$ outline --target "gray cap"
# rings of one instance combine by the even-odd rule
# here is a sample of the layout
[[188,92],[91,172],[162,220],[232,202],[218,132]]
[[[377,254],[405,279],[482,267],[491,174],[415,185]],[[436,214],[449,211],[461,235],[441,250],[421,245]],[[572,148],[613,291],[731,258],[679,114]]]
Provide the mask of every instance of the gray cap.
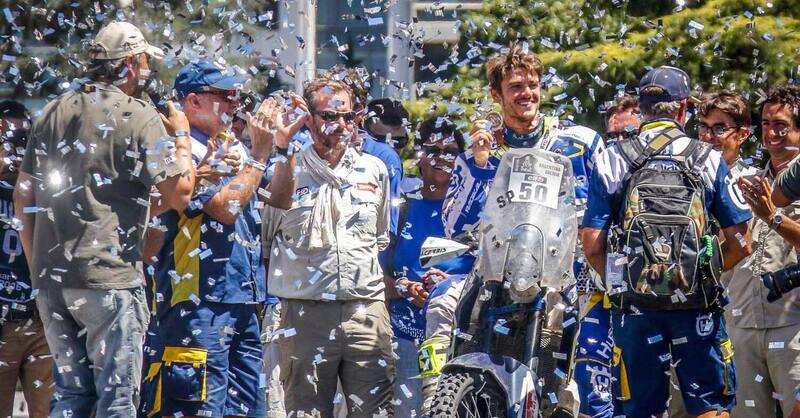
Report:
[[127,22],[113,21],[101,29],[96,36],[90,49],[89,55],[91,59],[109,60],[122,58],[142,53],[147,53],[150,57],[161,60],[164,56],[164,52],[159,48],[151,45],[147,42],[142,33],[137,27]]

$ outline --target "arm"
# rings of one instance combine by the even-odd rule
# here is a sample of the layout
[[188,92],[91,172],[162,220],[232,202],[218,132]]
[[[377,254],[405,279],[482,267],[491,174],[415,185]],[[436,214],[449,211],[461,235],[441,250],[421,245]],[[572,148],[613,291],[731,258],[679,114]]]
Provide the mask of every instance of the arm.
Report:
[[751,238],[748,224],[744,222],[723,229],[724,241],[721,245],[721,249],[723,256],[723,271],[731,269],[741,260],[752,253]]
[[607,230],[588,227],[584,227],[582,230],[582,238],[585,257],[590,266],[599,274],[601,278],[605,278],[606,248]]
[[379,182],[379,186],[382,192],[381,199],[378,204],[377,211],[376,229],[377,235],[376,239],[379,251],[386,249],[389,245],[390,241],[390,225],[391,221],[390,206],[391,193],[390,188],[388,174],[384,165],[380,163],[379,171],[380,175]]
[[[772,196],[774,196],[772,185],[767,179],[756,177],[757,185],[753,185],[747,178],[739,178],[738,184],[753,212],[761,221],[771,225],[773,224],[773,217],[778,213],[776,205],[772,202]],[[784,239],[796,248],[800,248],[800,223],[787,216],[783,216],[782,221],[779,225],[773,226],[776,232]],[[793,206],[790,213],[793,215],[797,208]]]
[[446,238],[456,237],[466,232],[474,232],[478,230],[481,215],[496,169],[493,167],[481,168],[475,165],[473,157],[466,153],[460,155],[456,160],[448,187],[448,191],[443,205],[442,216],[445,228]]
[[157,256],[164,243],[164,232],[156,228],[147,228],[145,238],[145,242],[143,252],[143,259],[145,263],[154,263],[153,258]]
[[796,162],[795,162],[781,173],[776,180],[777,185],[772,194],[772,201],[779,207],[785,207],[792,203],[793,201],[800,200],[800,165]]
[[[299,96],[291,94],[291,107],[283,111],[276,111],[273,117],[271,126],[275,131],[275,146],[284,149],[288,149],[292,139],[305,124],[310,114],[305,101]],[[268,185],[269,197],[264,199],[265,203],[281,209],[289,209],[293,203],[292,199],[296,186],[294,175],[295,160],[293,154],[283,158],[278,158],[270,184]],[[278,105],[275,99],[270,98],[265,103],[268,107],[266,111],[270,111]]]
[[[218,221],[229,225],[234,223],[239,214],[230,212],[231,202],[238,202],[239,208],[246,208],[260,184],[274,143],[279,147],[287,148],[291,137],[305,122],[308,113],[305,105],[296,103],[294,108],[298,108],[305,114],[290,122],[286,121],[292,113],[282,111],[273,97],[263,102],[255,115],[248,115],[248,127],[252,142],[252,161],[245,164],[244,168],[227,184],[204,203],[202,210]],[[285,161],[276,164],[275,171],[268,187],[269,196],[264,198],[265,202],[272,206],[287,209],[291,206],[291,197],[294,191],[294,180],[293,176],[294,162],[293,156],[288,156]]]
[[192,160],[190,137],[188,137],[189,123],[184,113],[176,109],[172,102],[167,102],[169,117],[161,115],[162,121],[169,132],[174,136],[176,132],[183,134],[175,138],[175,162],[178,166],[181,174],[168,177],[164,180],[157,183],[156,187],[161,195],[160,201],[153,209],[152,217],[169,209],[174,209],[181,211],[186,208],[194,191],[195,183],[195,172]]
[[27,172],[20,171],[13,195],[14,209],[16,218],[20,219],[22,223],[22,228],[18,231],[23,248],[28,264],[29,270],[33,274],[32,261],[34,254],[32,247],[34,234],[35,222],[35,214],[31,213],[25,213],[24,210],[27,207],[35,206],[34,183],[33,179]]

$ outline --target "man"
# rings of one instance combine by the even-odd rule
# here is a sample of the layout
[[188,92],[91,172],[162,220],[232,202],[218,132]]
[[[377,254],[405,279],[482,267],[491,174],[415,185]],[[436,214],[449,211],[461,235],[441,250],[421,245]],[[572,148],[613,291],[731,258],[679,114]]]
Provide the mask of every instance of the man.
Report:
[[[149,60],[164,57],[161,50],[148,44],[138,28],[126,22],[112,22],[98,32],[90,51],[89,82],[50,101],[33,125],[14,196],[15,212],[22,222],[20,236],[30,269],[46,337],[55,361],[56,400],[51,417],[74,416],[134,417],[138,403],[143,339],[147,320],[142,271],[142,242],[149,206],[158,207],[150,211],[185,208],[195,185],[186,117],[168,102],[169,116],[160,118],[153,107],[138,98],[149,74]],[[150,189],[154,184],[160,195],[150,200]]]
[[712,144],[713,148],[721,153],[734,178],[744,175],[754,174],[754,170],[744,164],[739,155],[740,146],[751,136],[750,122],[751,118],[747,104],[741,96],[726,90],[711,93],[703,97],[698,107],[698,115],[700,119],[698,126],[698,135],[700,140]]
[[800,110],[800,86],[781,86],[770,91],[761,106],[762,143],[770,155],[769,164],[754,177],[739,177],[739,184],[755,216],[751,224],[753,243],[753,254],[736,265],[727,284],[728,293],[731,300],[725,311],[728,331],[736,351],[737,389],[737,404],[731,413],[732,417],[775,416],[776,405],[780,405],[784,417],[789,417],[795,402],[794,390],[800,381],[800,288],[789,291],[778,301],[771,303],[766,300],[767,291],[760,283],[761,274],[778,270],[798,262],[797,249],[800,245],[800,202],[795,202],[779,211],[770,199],[775,177],[798,159],[800,152],[800,126],[797,115]]
[[[420,150],[419,167],[422,186],[417,193],[405,193],[400,216],[400,231],[395,242],[387,249],[390,264],[385,272],[387,296],[391,322],[396,344],[395,351],[397,362],[394,393],[395,401],[394,416],[421,416],[423,404],[423,381],[419,364],[419,350],[426,337],[426,318],[425,309],[429,300],[429,294],[439,280],[443,280],[452,274],[463,278],[474,262],[474,256],[465,255],[439,263],[429,268],[423,268],[420,263],[421,246],[427,237],[444,237],[444,228],[441,217],[441,211],[454,161],[465,150],[465,142],[462,133],[450,119],[434,116],[425,120],[421,125],[415,143]],[[442,328],[451,324],[447,323],[436,328]]]
[[[593,169],[595,155],[603,149],[602,138],[593,130],[577,125],[563,126],[557,118],[544,116],[539,110],[541,90],[542,63],[536,55],[515,44],[508,51],[492,57],[486,65],[491,97],[502,109],[503,127],[492,126],[485,119],[474,122],[471,130],[472,148],[457,159],[455,165],[443,211],[447,236],[455,237],[465,233],[473,233],[479,230],[480,218],[491,184],[503,153],[509,148],[538,148],[562,154],[571,160],[575,179],[576,211],[580,212],[585,204],[587,195],[587,180]],[[564,347],[565,352],[572,352],[572,337],[566,335],[562,341],[570,347]],[[576,275],[585,268],[577,255],[574,267]],[[551,313],[561,313],[549,307]],[[566,290],[572,283],[565,283]]]
[[[575,350],[573,374],[578,387],[581,414],[594,418],[613,417],[615,410],[620,408],[611,391],[611,373],[613,350],[613,338],[611,338],[611,318],[610,305],[605,302],[603,290],[596,285],[596,274],[590,269],[585,269],[577,279],[579,315],[579,327]],[[636,97],[626,95],[617,99],[606,111],[606,132],[604,136],[607,145],[638,134],[640,119],[639,103]]]
[[610,107],[606,108],[606,132],[604,136],[607,145],[613,142],[638,135],[638,128],[641,122],[641,114],[637,98],[629,95],[623,95],[615,100]]
[[[712,213],[722,226],[725,240],[722,246],[725,268],[730,268],[750,252],[747,222],[751,216],[744,203],[736,201],[733,181],[721,154],[682,134],[689,100],[688,76],[680,69],[664,66],[649,71],[639,82],[640,106],[644,119],[638,137],[612,144],[599,158],[591,180],[589,202],[583,224],[584,249],[589,263],[602,277],[605,290],[613,302],[612,323],[614,343],[614,395],[622,400],[623,413],[634,418],[663,414],[666,409],[669,392],[669,367],[674,364],[688,413],[700,417],[727,416],[734,403],[735,384],[731,347],[719,307],[718,286],[711,277],[719,274],[719,252],[703,221]],[[686,232],[671,234],[651,210],[682,208],[691,204]],[[675,199],[663,207],[646,195],[641,200],[642,221],[634,222],[622,217],[635,214],[628,205],[632,191],[666,193]],[[658,173],[660,179],[672,178],[691,179],[681,188],[656,187],[641,189],[645,183],[632,183],[648,173]],[[699,233],[688,228],[702,229],[704,251],[691,253],[684,240]],[[702,255],[702,263],[685,266],[685,260]],[[608,231],[612,226],[616,240],[607,248]],[[648,239],[639,245],[641,234],[633,228],[645,228]],[[631,239],[624,248],[616,243],[627,238]],[[663,285],[664,277],[671,278],[669,286]],[[630,148],[639,150],[637,155],[631,155]]]
[[[369,101],[369,91],[370,85],[368,80],[369,74],[364,67],[348,68],[340,66],[334,66],[328,71],[327,76],[345,82],[352,91],[354,100],[353,109],[356,113],[356,125],[366,129],[359,129],[359,134],[355,139],[360,145],[362,152],[380,159],[386,166],[389,176],[391,205],[390,212],[390,233],[393,240],[397,233],[397,225],[399,213],[399,203],[402,199],[401,192],[401,185],[404,179],[403,165],[396,146],[380,139],[387,139],[387,134],[378,128],[379,137],[374,136],[372,131],[367,128],[376,124],[375,118],[382,120],[382,116],[387,109],[383,107],[377,111],[376,106],[370,107],[375,101]],[[396,125],[390,128],[396,141],[400,141],[407,136],[406,130],[402,123],[404,117],[407,121],[408,115],[401,103],[394,101],[395,106],[388,108],[389,116]],[[386,268],[385,254],[381,253],[381,266]]]
[[[266,100],[255,114],[249,117],[248,126],[252,147],[249,153],[229,132],[238,104],[239,91],[247,79],[208,60],[198,60],[183,67],[178,73],[174,88],[190,122],[193,159],[199,173],[204,166],[224,172],[228,166],[226,153],[236,153],[243,164],[236,175],[203,179],[186,210],[165,212],[160,221],[166,230],[155,270],[159,327],[157,338],[162,344],[161,363],[147,376],[160,378],[160,393],[155,393],[151,408],[159,407],[162,416],[189,417],[224,416],[263,417],[265,413],[262,354],[256,308],[266,298],[265,277],[261,255],[259,195],[271,204],[287,208],[291,201],[293,160],[287,152],[289,139],[304,121],[302,117],[288,121],[274,99]],[[263,175],[274,143],[276,152],[284,155],[282,162],[276,164],[268,187]]]
[[406,126],[409,122],[409,114],[400,101],[388,98],[379,98],[369,102],[366,107],[366,113],[364,121],[364,128],[367,133],[378,142],[384,143],[389,145],[399,154],[405,147],[408,141],[408,134]]
[[21,380],[30,418],[43,418],[48,416],[50,399],[52,395],[52,359],[47,344],[41,319],[35,301],[28,267],[17,230],[10,226],[15,215],[12,196],[19,172],[22,151],[26,147],[30,125],[29,113],[23,104],[15,101],[2,101],[0,105],[0,209],[0,220],[5,224],[2,233],[3,246],[0,255],[0,381],[4,382],[0,387],[0,417],[12,417],[17,379]]
[[[313,140],[312,145],[299,152],[294,205],[287,212],[271,206],[265,209],[263,231],[265,244],[270,246],[268,280],[270,291],[281,299],[282,311],[279,334],[281,373],[284,385],[286,412],[290,414],[332,417],[335,403],[347,402],[349,417],[371,417],[375,414],[391,414],[392,385],[394,378],[394,361],[391,344],[392,333],[385,301],[382,272],[377,260],[378,252],[388,244],[389,211],[388,173],[382,162],[372,156],[358,153],[351,145],[357,129],[351,91],[346,84],[327,77],[311,80],[304,88],[304,98],[311,114],[307,122]],[[338,378],[345,394],[344,399],[335,399]]]
[[[745,164],[739,156],[739,149],[750,134],[750,114],[747,104],[741,96],[725,90],[710,93],[702,97],[697,109],[699,118],[698,129],[699,140],[711,144],[714,149],[722,153],[722,157],[730,169],[732,178],[737,178],[756,174],[758,170]],[[671,385],[671,398],[669,408],[669,416],[673,418],[683,418],[688,416],[680,392],[675,385]],[[729,281],[732,270],[727,270],[721,277],[722,282],[727,285]],[[731,325],[730,304],[726,308],[726,324]],[[672,380],[677,381],[673,368]]]

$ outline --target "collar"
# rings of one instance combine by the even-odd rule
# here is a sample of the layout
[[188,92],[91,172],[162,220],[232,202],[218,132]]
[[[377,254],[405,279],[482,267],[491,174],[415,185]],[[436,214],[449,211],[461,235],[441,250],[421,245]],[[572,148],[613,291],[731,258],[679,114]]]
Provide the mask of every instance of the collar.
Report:
[[88,81],[78,87],[79,90],[85,93],[93,93],[98,90],[117,93],[121,94],[126,95],[121,89],[114,85],[98,81]]
[[207,145],[209,137],[207,134],[194,127],[190,127],[190,134],[192,138],[196,139],[196,140],[204,145]]
[[673,119],[667,118],[657,118],[655,119],[651,119],[644,122],[640,125],[639,132],[640,134],[646,131],[655,129],[659,129],[676,128],[680,130],[685,133],[684,127]]
[[503,132],[503,142],[511,148],[525,148],[535,146],[547,132],[545,125],[546,116],[540,114],[539,121],[532,132],[522,134],[518,134],[508,127],[504,127]]

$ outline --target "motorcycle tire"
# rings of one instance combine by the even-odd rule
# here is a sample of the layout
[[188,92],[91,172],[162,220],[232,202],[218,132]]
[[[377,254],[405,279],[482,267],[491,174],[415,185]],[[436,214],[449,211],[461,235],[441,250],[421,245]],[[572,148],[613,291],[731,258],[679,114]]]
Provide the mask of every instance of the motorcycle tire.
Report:
[[507,413],[506,396],[505,392],[494,379],[473,371],[444,372],[440,377],[429,415],[430,418],[451,418],[455,417],[462,418],[472,417],[489,418],[505,418]]

